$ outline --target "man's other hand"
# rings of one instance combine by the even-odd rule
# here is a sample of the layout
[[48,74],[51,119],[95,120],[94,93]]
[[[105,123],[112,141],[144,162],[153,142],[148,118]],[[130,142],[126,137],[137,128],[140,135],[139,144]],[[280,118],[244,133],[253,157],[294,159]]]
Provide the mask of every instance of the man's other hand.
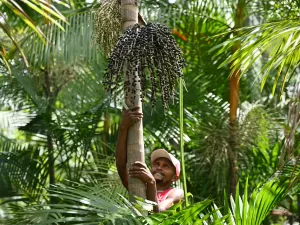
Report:
[[134,107],[123,111],[122,114],[121,126],[125,127],[123,128],[128,128],[134,124],[136,122],[142,119],[143,117],[143,113],[140,112],[140,107]]
[[155,183],[155,180],[153,176],[150,171],[144,163],[137,161],[130,166],[128,171],[129,177],[136,178],[140,179],[140,180],[146,184],[151,184]]

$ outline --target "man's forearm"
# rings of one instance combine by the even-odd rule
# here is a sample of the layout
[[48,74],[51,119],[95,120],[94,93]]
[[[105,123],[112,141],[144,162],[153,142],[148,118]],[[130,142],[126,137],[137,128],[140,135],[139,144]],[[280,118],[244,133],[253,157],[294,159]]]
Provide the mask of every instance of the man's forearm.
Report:
[[121,124],[119,128],[119,130],[116,148],[116,164],[118,172],[123,184],[127,189],[128,186],[128,176],[126,167],[127,159],[127,138],[128,128],[125,127]]
[[127,140],[128,130],[135,122],[140,120],[143,116],[141,112],[137,111],[141,108],[139,107],[133,107],[122,112],[122,119],[119,128],[118,138],[116,146],[116,163],[119,175],[121,179],[124,186],[128,189],[128,172],[126,167],[127,161]]
[[153,202],[155,202],[158,204],[153,206],[153,210],[155,213],[159,212],[159,210],[157,196],[156,182],[152,182],[154,183],[147,183],[147,199]]

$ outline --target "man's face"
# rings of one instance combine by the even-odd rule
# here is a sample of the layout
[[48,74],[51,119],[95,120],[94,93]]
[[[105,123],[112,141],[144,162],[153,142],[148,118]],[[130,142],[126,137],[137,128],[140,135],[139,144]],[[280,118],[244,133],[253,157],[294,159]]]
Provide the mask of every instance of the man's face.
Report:
[[178,179],[176,176],[176,173],[174,165],[171,162],[171,161],[166,158],[158,158],[152,163],[152,167],[151,171],[157,183],[170,183],[170,184]]

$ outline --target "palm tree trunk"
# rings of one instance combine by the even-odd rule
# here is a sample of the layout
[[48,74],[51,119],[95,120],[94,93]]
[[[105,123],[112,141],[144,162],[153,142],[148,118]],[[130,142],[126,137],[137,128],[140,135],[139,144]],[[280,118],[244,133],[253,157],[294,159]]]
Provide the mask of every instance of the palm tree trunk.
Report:
[[[290,207],[289,211],[292,213],[293,211],[293,200],[291,197],[289,200],[289,209]],[[291,214],[288,219],[289,220],[289,224],[292,225],[294,224],[293,218],[293,214],[292,214]]]
[[106,154],[107,154],[108,150],[107,152],[107,146],[109,134],[110,116],[110,115],[108,111],[107,110],[104,114],[104,127],[102,139],[103,141],[102,147],[103,145],[103,153]]
[[[237,111],[239,100],[239,91],[240,83],[239,85],[240,75],[240,68],[238,68],[233,71],[229,81],[230,85],[230,120],[229,143],[228,157],[229,163],[229,192],[228,197],[231,194],[235,195],[237,183],[238,183],[238,170],[237,147]],[[235,29],[241,28],[243,25],[245,6],[245,0],[239,0],[237,5],[235,23]],[[237,42],[232,49],[233,55],[241,46],[241,44]]]
[[49,135],[51,134],[47,134],[47,139],[48,155],[49,172],[49,181],[50,185],[54,185],[55,183],[55,167],[54,163],[55,163],[53,151],[54,151],[53,145],[53,141],[51,136]]
[[298,212],[298,221],[300,224],[300,194],[297,194],[298,202],[297,200]]
[[236,117],[239,98],[239,77],[240,73],[237,71],[235,71],[230,79],[230,109],[229,140],[228,158],[229,162],[229,191],[228,195],[229,197],[231,193],[234,197],[236,191],[236,187],[238,182],[238,175],[237,148],[237,124]]
[[[55,167],[54,150],[53,141],[50,129],[50,126],[52,118],[52,114],[53,108],[52,109],[53,95],[51,90],[52,86],[52,82],[51,79],[52,73],[46,70],[44,74],[45,78],[45,88],[46,94],[48,101],[48,106],[46,110],[46,114],[45,115],[47,123],[49,126],[47,130],[47,143],[48,163],[49,182],[50,188],[48,189],[52,189],[52,185],[55,185]],[[55,203],[55,198],[52,196],[50,196],[50,203],[53,204]]]
[[[127,167],[136,161],[145,162],[144,155],[143,127],[142,119],[133,125],[128,131],[127,148]],[[136,0],[121,0],[122,27],[123,31],[132,26],[138,23],[138,9]],[[132,200],[132,196],[137,196],[146,199],[146,191],[144,183],[137,179],[129,178],[128,181],[128,190]],[[139,106],[142,112],[142,106],[140,96],[140,92],[141,88],[138,81],[137,83],[137,89],[135,93],[129,93],[125,98],[125,104],[130,108],[135,106]],[[129,79],[135,80],[134,79],[136,71],[132,70],[131,75],[132,75]],[[131,99],[135,99],[133,103]],[[128,79],[125,76],[124,79]]]

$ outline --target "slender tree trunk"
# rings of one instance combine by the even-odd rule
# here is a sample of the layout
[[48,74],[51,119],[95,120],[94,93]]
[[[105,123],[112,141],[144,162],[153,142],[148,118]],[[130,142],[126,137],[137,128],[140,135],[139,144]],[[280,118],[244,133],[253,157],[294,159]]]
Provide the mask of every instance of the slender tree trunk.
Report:
[[[144,155],[143,127],[142,119],[133,125],[128,131],[127,148],[127,167],[136,161],[145,162]],[[122,27],[123,31],[132,26],[138,23],[138,13],[137,0],[121,0]],[[138,179],[128,178],[128,187],[130,196],[133,201],[132,196],[135,195],[142,198],[146,199],[146,191],[144,183]],[[139,82],[137,82],[137,89],[135,93],[129,93],[127,97],[125,97],[125,101],[126,105],[130,108],[135,106],[139,106],[142,113],[142,106],[140,97],[140,93],[141,87],[139,86]],[[131,73],[132,76],[129,79],[134,80],[136,75],[134,69]],[[134,102],[132,103],[131,99],[134,99]],[[125,76],[124,79],[127,79]]]
[[52,138],[50,134],[48,134],[47,137],[48,156],[49,172],[49,181],[50,185],[54,185],[55,183],[55,173],[54,160],[55,162],[54,157],[53,150],[54,150],[53,146],[53,142]]
[[[47,140],[48,160],[48,164],[49,182],[50,188],[51,190],[51,186],[55,184],[55,166],[54,151],[53,142],[50,130],[48,128],[47,130]],[[51,102],[52,94],[51,87],[52,89],[51,75],[53,75],[49,71],[45,71],[45,85],[46,95],[48,99],[48,106],[46,111],[47,123],[49,125],[50,125],[52,117],[52,106]],[[44,17],[44,23],[46,24],[50,24],[51,22],[48,18]],[[50,196],[50,202],[51,204],[55,203],[54,197]],[[51,5],[53,1],[49,0],[46,0],[47,3]],[[47,13],[43,9],[44,13],[49,14]]]
[[[52,118],[52,110],[53,110],[52,106],[53,98],[52,83],[51,79],[52,73],[48,71],[44,71],[45,77],[45,88],[46,94],[48,101],[48,105],[46,111],[46,115],[45,115],[48,127],[47,130],[47,144],[48,162],[48,166],[49,182],[50,188],[51,190],[51,186],[55,184],[55,165],[54,152],[53,141],[50,129],[51,126],[50,126]],[[50,202],[51,204],[55,203],[55,200],[53,196],[50,196]]]
[[231,78],[230,79],[230,111],[229,144],[228,154],[229,166],[229,192],[228,196],[230,196],[230,194],[235,195],[237,183],[238,183],[238,172],[237,151],[237,122],[236,120],[238,103],[239,99],[239,75],[240,75],[239,71],[235,71]]
[[[54,153],[53,140],[50,131],[47,131],[47,141],[48,165],[49,183],[49,188],[51,191],[53,184],[54,186],[56,182],[55,179],[55,164]],[[55,204],[57,202],[55,197],[53,196],[49,196],[49,199],[51,204]],[[48,124],[52,123],[51,122],[51,119],[50,120],[48,119]],[[51,114],[49,116],[47,115],[48,118],[50,117],[51,118]]]
[[104,114],[104,129],[102,138],[103,142],[102,147],[103,145],[103,153],[106,154],[107,154],[107,142],[108,142],[107,140],[109,136],[109,131],[110,119],[110,115],[108,111],[107,110]]
[[297,195],[298,201],[297,200],[298,211],[298,221],[300,224],[300,194]]
[[[237,110],[239,102],[239,89],[240,83],[239,85],[240,75],[240,68],[238,68],[234,71],[232,71],[232,75],[229,82],[230,88],[230,119],[229,142],[228,156],[229,164],[229,195],[231,194],[235,195],[237,183],[238,183],[238,170],[237,147]],[[241,28],[243,24],[244,16],[245,4],[245,0],[239,0],[237,5],[235,23],[235,29]],[[241,47],[241,43],[236,43],[232,49],[233,54]],[[231,68],[233,68],[233,64]]]
[[293,200],[291,197],[289,200],[289,209],[290,207],[289,212],[290,210],[291,214],[288,219],[289,220],[289,224],[292,225],[293,225],[293,212],[292,214],[293,210]]

